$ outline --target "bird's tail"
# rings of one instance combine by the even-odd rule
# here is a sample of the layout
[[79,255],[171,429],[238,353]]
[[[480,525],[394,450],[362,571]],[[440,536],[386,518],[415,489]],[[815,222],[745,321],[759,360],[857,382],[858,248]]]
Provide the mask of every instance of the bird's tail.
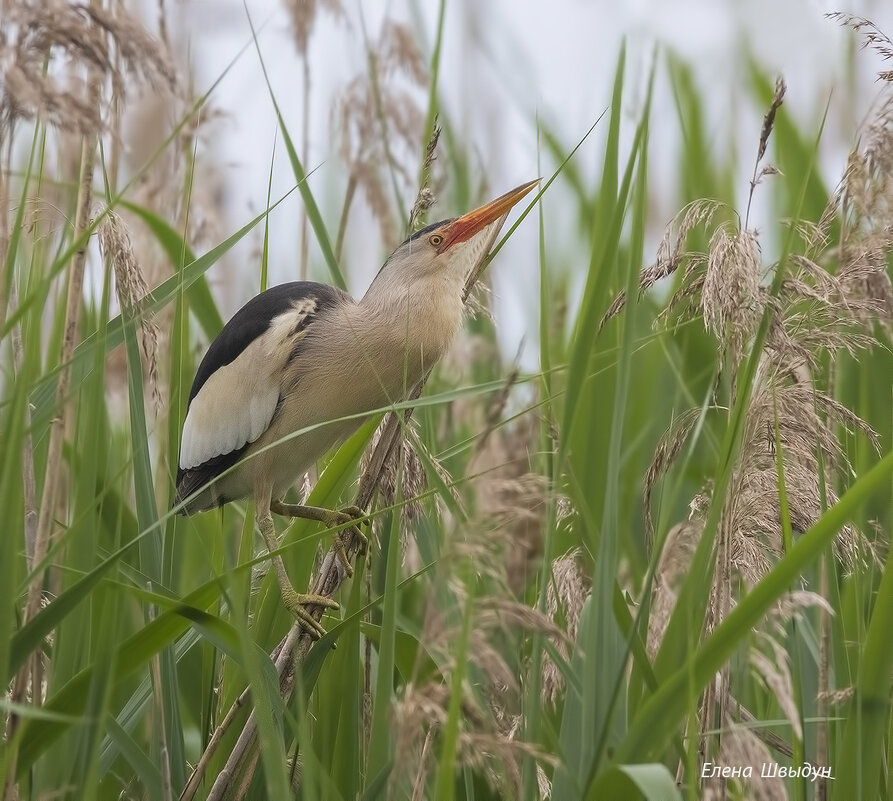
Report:
[[211,487],[207,486],[208,478],[205,471],[200,470],[178,470],[176,493],[173,507],[178,515],[190,515],[209,510],[221,505]]

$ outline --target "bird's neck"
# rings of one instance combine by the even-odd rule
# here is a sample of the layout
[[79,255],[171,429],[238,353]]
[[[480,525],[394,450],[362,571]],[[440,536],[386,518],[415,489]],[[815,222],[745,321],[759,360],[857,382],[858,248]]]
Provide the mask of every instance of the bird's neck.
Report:
[[406,355],[413,364],[419,358],[418,369],[422,372],[430,367],[445,354],[461,325],[463,316],[462,283],[446,271],[388,288],[386,292],[373,284],[358,305],[363,318],[372,330],[373,341],[387,341],[396,352]]

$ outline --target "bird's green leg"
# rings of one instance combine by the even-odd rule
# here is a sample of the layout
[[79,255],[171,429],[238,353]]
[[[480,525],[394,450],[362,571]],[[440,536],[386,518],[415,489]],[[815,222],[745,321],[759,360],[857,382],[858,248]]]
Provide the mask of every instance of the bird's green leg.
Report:
[[[279,554],[272,557],[273,566],[277,576],[284,605],[313,639],[318,639],[326,634],[325,630],[318,621],[314,619],[307,609],[308,606],[319,606],[332,609],[339,609],[339,604],[330,598],[323,596],[311,594],[304,594],[296,592],[289,579],[283,562]],[[267,547],[271,553],[275,552],[279,546],[272,517],[268,514],[258,519],[258,524]]]
[[[328,528],[334,528],[355,522],[360,518],[365,517],[365,512],[357,506],[347,506],[340,510],[334,510],[318,507],[293,504],[289,504],[273,500],[270,505],[271,511],[284,516],[303,518],[321,522]],[[353,569],[347,556],[340,532],[335,534],[335,545],[338,558],[348,576],[353,576]],[[348,526],[345,530],[358,538],[361,544],[361,550],[365,551],[368,544],[368,539],[357,524]]]

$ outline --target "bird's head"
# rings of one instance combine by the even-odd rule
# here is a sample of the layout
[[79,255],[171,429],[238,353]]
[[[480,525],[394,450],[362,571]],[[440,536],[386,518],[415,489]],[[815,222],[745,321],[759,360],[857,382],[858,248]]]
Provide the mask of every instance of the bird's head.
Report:
[[395,287],[412,285],[430,278],[444,278],[459,286],[488,248],[507,214],[539,181],[535,180],[518,187],[485,205],[456,218],[444,220],[428,225],[405,240],[389,257],[367,292],[367,298],[376,298],[383,291],[393,292]]

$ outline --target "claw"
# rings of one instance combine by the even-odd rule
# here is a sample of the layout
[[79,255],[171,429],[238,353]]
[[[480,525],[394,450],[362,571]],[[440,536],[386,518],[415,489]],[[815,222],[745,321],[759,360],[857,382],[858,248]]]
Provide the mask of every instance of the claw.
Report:
[[357,522],[359,518],[365,518],[367,512],[355,505],[349,505],[338,511],[324,508],[284,503],[275,499],[271,504],[271,511],[284,515],[294,517],[301,517],[321,522],[328,528],[347,526],[343,531],[336,534],[334,543],[338,560],[347,576],[352,577],[354,572],[347,555],[342,535],[346,532],[355,537],[360,543],[360,552],[365,553],[368,546],[368,539],[359,527],[364,524],[368,525],[372,522],[368,519]]
[[[315,606],[332,609],[340,609],[338,603],[328,597],[312,594],[302,594],[295,591],[289,579],[282,558],[277,554],[271,559],[276,573],[282,599],[285,606],[312,639],[317,640],[326,634],[325,629],[312,616],[306,607]],[[274,553],[278,548],[278,542],[272,518],[267,514],[259,517],[257,521],[265,542],[270,553]]]
[[339,532],[334,535],[334,546],[336,550],[336,556],[340,564],[346,575],[350,578],[354,576],[354,571],[347,555],[344,543],[341,536],[341,532]]
[[342,533],[349,533],[360,541],[360,552],[365,553],[368,546],[368,539],[359,526],[370,521],[357,522],[358,518],[363,518],[366,514],[363,510],[353,504],[342,508],[341,510],[332,512],[332,519],[326,523],[331,528],[349,523],[354,523],[336,534],[334,542],[338,559],[348,577],[353,577],[354,571],[347,556],[344,542],[342,538]]
[[301,594],[294,592],[287,594],[283,592],[283,602],[286,607],[313,640],[317,640],[326,634],[325,628],[313,618],[307,607],[319,606],[335,610],[340,608],[339,604],[330,598],[321,595]]
[[341,509],[341,514],[345,518],[340,522],[344,523],[353,521],[354,525],[345,530],[350,532],[359,540],[360,544],[359,552],[365,554],[368,548],[368,538],[359,526],[371,526],[371,519],[361,519],[366,517],[366,512],[357,506],[351,505]]

